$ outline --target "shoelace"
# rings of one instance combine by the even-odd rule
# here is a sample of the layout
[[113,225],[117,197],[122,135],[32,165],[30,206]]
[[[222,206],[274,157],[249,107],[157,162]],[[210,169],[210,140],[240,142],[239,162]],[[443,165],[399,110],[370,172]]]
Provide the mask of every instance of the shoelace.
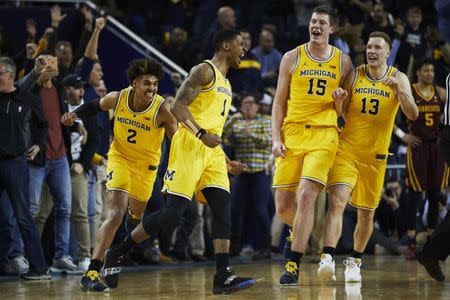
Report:
[[288,261],[285,266],[285,268],[286,270],[294,275],[297,275],[298,267],[296,263],[294,262]]
[[88,277],[92,280],[99,280],[97,281],[102,282],[102,278],[99,273],[100,272],[94,271],[96,270],[91,270],[86,273],[87,278]]
[[289,236],[285,239],[288,241],[292,242],[293,237],[293,233],[291,227],[289,230]]

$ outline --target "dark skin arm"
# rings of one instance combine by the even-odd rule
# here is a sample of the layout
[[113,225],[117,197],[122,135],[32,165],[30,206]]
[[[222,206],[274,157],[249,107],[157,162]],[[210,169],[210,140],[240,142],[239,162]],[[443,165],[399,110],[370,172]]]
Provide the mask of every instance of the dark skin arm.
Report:
[[[201,128],[199,124],[194,119],[192,115],[188,109],[188,105],[194,101],[201,91],[202,87],[214,80],[214,72],[211,66],[205,63],[201,63],[193,68],[190,72],[188,76],[182,84],[177,92],[171,112],[180,123],[194,134],[197,134]],[[213,148],[221,144],[221,137],[207,132],[201,136],[201,140],[207,147]]]
[[177,121],[173,115],[170,111],[170,104],[166,102],[164,102],[160,108],[157,118],[158,126],[164,126],[165,131],[170,140],[172,140],[172,138],[175,133],[178,129],[178,125]]

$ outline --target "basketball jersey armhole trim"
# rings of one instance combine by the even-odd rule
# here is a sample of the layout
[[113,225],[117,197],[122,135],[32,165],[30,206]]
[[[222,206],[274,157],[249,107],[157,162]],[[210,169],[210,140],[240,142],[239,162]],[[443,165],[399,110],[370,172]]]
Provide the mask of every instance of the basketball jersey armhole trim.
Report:
[[360,70],[360,67],[359,67],[355,70],[354,75],[352,82],[352,90],[355,87],[357,80]]
[[339,69],[341,77],[343,76],[343,57],[344,55],[342,51],[338,51],[339,55]]
[[[217,77],[216,70],[214,66],[210,61],[206,60],[202,62],[209,64],[208,65],[213,69],[214,74],[214,78],[210,86],[205,88],[202,88],[201,92],[206,92],[212,90],[215,86],[217,81]],[[208,83],[207,87],[209,85]]]
[[160,126],[161,125],[157,124],[157,116],[162,105],[165,101],[164,97],[163,99],[162,97],[161,100],[159,104],[158,105],[158,106],[155,111],[153,123],[155,128],[159,128]]
[[297,68],[300,63],[300,46],[296,48],[297,52],[297,57],[296,62],[293,68],[291,68],[290,73],[290,75],[293,75]]
[[316,59],[309,53],[308,46],[307,48],[308,43],[305,43],[304,45],[304,49],[307,56],[313,61],[319,63],[324,63],[328,62],[332,60],[336,52],[336,47],[329,45],[332,47],[332,51],[330,55],[327,59],[321,60]]
[[115,116],[119,108],[121,100],[122,100],[123,93],[124,93],[126,89],[124,89],[120,91],[119,94],[118,98],[113,114]]

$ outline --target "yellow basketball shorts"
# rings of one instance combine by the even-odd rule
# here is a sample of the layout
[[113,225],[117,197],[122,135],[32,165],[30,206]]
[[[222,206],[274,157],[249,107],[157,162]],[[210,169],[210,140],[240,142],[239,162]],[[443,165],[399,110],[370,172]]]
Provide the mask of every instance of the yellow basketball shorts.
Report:
[[147,202],[152,194],[153,188],[157,173],[157,165],[150,165],[148,161],[134,161],[117,154],[109,154],[107,166],[107,183],[106,183],[108,190],[115,190],[127,192],[129,196],[139,201]]
[[194,192],[198,201],[206,204],[206,200],[201,191],[203,189],[209,187],[219,188],[229,192],[230,188],[225,155],[220,146],[213,148],[209,148],[206,146],[190,132],[181,127],[173,136],[169,156],[168,168],[164,177],[164,181],[163,192],[183,197],[190,200],[192,199]]
[[350,154],[349,149],[345,150],[340,147],[338,151],[333,165],[330,172],[328,182],[328,187],[341,184],[349,186],[352,190],[352,196],[350,202],[351,205],[358,208],[369,210],[375,210],[379,203],[382,191],[386,168],[387,159],[377,160],[374,154],[373,158],[366,158],[357,160],[354,155]]
[[283,126],[282,135],[282,140],[287,149],[284,157],[277,158],[275,162],[275,172],[273,180],[273,187],[295,191],[299,183],[300,179],[309,179],[320,183],[326,185],[328,173],[332,165],[338,146],[338,133],[336,128],[332,127],[316,127],[307,125],[293,124]]

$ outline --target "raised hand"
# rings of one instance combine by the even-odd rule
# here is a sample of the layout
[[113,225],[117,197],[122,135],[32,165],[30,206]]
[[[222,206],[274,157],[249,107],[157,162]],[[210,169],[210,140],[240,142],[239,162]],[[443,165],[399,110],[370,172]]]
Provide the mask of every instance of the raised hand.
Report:
[[95,29],[99,31],[100,31],[105,27],[106,23],[106,19],[103,17],[99,17],[101,18],[97,18],[95,24]]
[[58,27],[60,23],[66,16],[66,14],[62,15],[61,12],[61,8],[59,5],[55,5],[50,8],[51,17],[52,27]]

